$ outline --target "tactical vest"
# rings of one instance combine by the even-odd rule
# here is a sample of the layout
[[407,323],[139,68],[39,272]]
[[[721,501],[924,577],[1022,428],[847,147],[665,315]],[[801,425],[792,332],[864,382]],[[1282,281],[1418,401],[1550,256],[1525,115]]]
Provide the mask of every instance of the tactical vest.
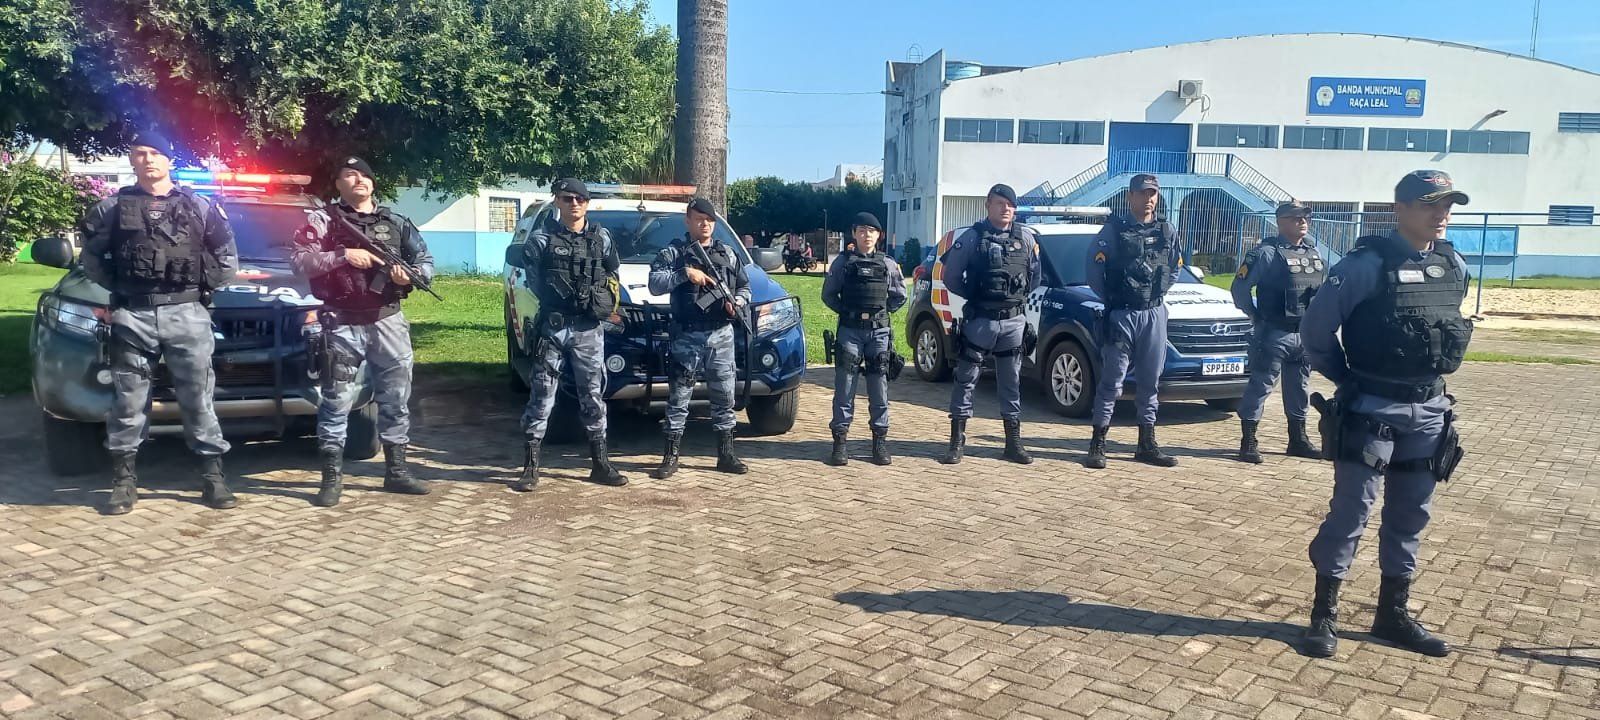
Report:
[[999,318],[1016,316],[1027,299],[1030,269],[1034,251],[1025,241],[1026,236],[1015,222],[1008,231],[997,231],[985,221],[974,227],[979,237],[978,246],[975,250],[976,262],[969,266],[968,277],[976,277],[976,282],[968,282],[972,296],[968,300],[975,314],[982,317]]
[[841,315],[841,321],[852,325],[873,327],[888,324],[888,269],[885,263],[885,257],[880,251],[866,254],[850,251],[845,254],[842,268],[843,280],[841,295],[844,311]]
[[1266,268],[1256,287],[1258,310],[1264,322],[1283,330],[1298,332],[1300,322],[1312,298],[1325,279],[1327,268],[1321,256],[1308,241],[1294,246],[1275,239],[1267,241],[1276,249],[1274,264]]
[[[348,264],[341,264],[333,270],[309,281],[314,295],[333,308],[350,311],[393,311],[398,309],[400,301],[409,294],[409,287],[381,280],[391,271],[387,266],[376,265],[367,269],[360,269]],[[384,207],[371,214],[360,213],[341,205],[323,211],[340,213],[374,243],[386,246],[398,255],[410,261],[403,248],[403,234],[406,230],[405,220]],[[350,246],[340,240],[342,234],[349,232],[342,225],[330,219],[324,235],[322,250],[333,251]]]
[[[674,321],[681,328],[695,330],[715,329],[734,323],[720,303],[710,302],[711,291],[701,286],[686,282],[673,289],[670,300]],[[703,248],[714,266],[709,272],[730,297],[734,295],[737,258],[729,248],[722,243],[713,241],[711,245]],[[697,255],[689,245],[693,240],[686,238],[677,242],[676,270],[691,266],[705,270]]]
[[1172,272],[1169,262],[1172,247],[1165,231],[1169,226],[1164,222],[1136,224],[1118,221],[1119,230],[1113,240],[1114,246],[1105,271],[1106,300],[1108,308],[1143,310],[1159,306],[1173,283]]
[[587,224],[583,232],[575,233],[551,219],[546,228],[547,243],[542,258],[543,266],[539,271],[539,296],[541,311],[562,313],[567,316],[599,320],[609,317],[617,307],[617,298],[613,290],[610,276],[604,266],[606,255],[606,236],[603,227],[594,223]]
[[1356,253],[1375,252],[1382,258],[1381,292],[1357,305],[1343,324],[1341,334],[1349,364],[1358,373],[1379,379],[1410,380],[1436,378],[1459,369],[1472,334],[1472,323],[1461,316],[1459,306],[1464,295],[1466,276],[1450,243],[1436,240],[1430,253],[1419,260],[1413,247],[1397,235],[1386,237],[1369,236],[1358,239]]
[[126,296],[190,293],[206,288],[210,255],[204,246],[204,217],[199,206],[200,201],[180,189],[160,199],[132,187],[119,190],[116,205],[116,225],[112,235],[114,284],[113,293]]

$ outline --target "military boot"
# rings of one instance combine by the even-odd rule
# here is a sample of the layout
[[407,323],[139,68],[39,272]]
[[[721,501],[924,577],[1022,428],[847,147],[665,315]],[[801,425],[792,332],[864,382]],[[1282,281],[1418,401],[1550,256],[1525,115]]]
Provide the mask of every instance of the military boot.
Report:
[[1242,436],[1238,459],[1244,462],[1258,464],[1263,463],[1263,458],[1260,453],[1257,435],[1258,421],[1241,420]]
[[718,460],[716,466],[718,471],[736,474],[744,474],[748,472],[748,468],[733,452],[734,430],[719,431],[718,446]]
[[665,433],[663,456],[659,466],[650,474],[653,479],[665,479],[670,477],[678,470],[680,446],[683,435],[682,431],[670,431]]
[[113,452],[112,457],[112,490],[109,501],[105,509],[106,515],[119,515],[129,513],[137,500],[136,452]]
[[220,455],[206,455],[201,458],[202,468],[201,478],[203,483],[202,494],[203,502],[213,509],[229,509],[237,507],[238,501],[227,485],[222,466],[222,460]]
[[402,494],[427,495],[430,491],[426,484],[412,476],[407,466],[406,455],[408,447],[404,444],[393,444],[385,443],[384,447],[385,467],[384,490]]
[[892,459],[888,449],[887,440],[887,428],[873,428],[872,431],[873,440],[872,445],[872,461],[875,465],[882,466],[887,466],[892,463]]
[[1315,594],[1310,623],[1302,638],[1301,652],[1309,657],[1324,658],[1334,656],[1337,644],[1337,610],[1338,596],[1342,581],[1337,578],[1319,574],[1316,578]]
[[1450,647],[1446,642],[1430,633],[1410,616],[1408,608],[1410,578],[1405,576],[1384,576],[1381,581],[1379,598],[1371,634],[1375,637],[1428,656],[1445,657],[1450,653]]
[[511,489],[518,492],[532,492],[539,483],[541,440],[525,440],[525,461],[521,476],[511,485]]
[[1155,433],[1155,425],[1139,425],[1139,437],[1135,455],[1135,460],[1159,467],[1172,467],[1177,465],[1177,459],[1163,452],[1156,440]]
[[1291,456],[1309,459],[1323,459],[1322,452],[1320,448],[1313,444],[1307,433],[1307,422],[1305,418],[1295,419],[1291,418],[1288,422],[1289,428],[1289,441],[1286,453]]
[[1092,469],[1104,469],[1107,463],[1106,450],[1106,440],[1109,428],[1108,426],[1099,426],[1092,429],[1093,433],[1089,448],[1088,454],[1085,460],[1085,466]]
[[627,485],[627,480],[614,467],[610,462],[607,445],[607,437],[602,433],[591,435],[589,440],[592,468],[589,478],[590,482],[602,485],[615,487]]
[[950,418],[950,435],[949,444],[946,455],[939,460],[943,464],[951,465],[960,463],[964,455],[965,431],[967,418]]
[[1012,462],[1022,464],[1031,464],[1034,460],[1023,446],[1020,435],[1020,419],[1003,419],[1005,435],[1005,443],[1004,458]]
[[321,470],[322,474],[320,489],[312,504],[321,507],[332,507],[338,504],[342,495],[342,447],[330,446],[320,447]]
[[837,428],[832,430],[832,436],[833,440],[832,449],[826,464],[833,466],[846,466],[848,461],[847,444],[847,439],[848,429],[841,429]]

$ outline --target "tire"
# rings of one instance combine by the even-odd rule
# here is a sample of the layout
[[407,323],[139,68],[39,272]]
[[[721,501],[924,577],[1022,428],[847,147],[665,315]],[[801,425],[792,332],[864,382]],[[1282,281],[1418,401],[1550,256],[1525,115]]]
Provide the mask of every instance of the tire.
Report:
[[787,433],[795,424],[798,413],[798,390],[791,390],[774,396],[750,397],[746,413],[751,429],[755,435],[777,435]]
[[1211,399],[1205,400],[1205,404],[1210,408],[1224,412],[1236,412],[1241,402],[1242,398],[1222,398],[1220,399]]
[[508,303],[506,310],[506,325],[505,329],[507,352],[508,386],[514,392],[524,394],[528,393],[530,389],[525,378],[518,369],[517,361],[527,357],[516,341],[516,335],[513,324],[514,320]]
[[103,424],[78,422],[58,419],[41,413],[47,461],[50,472],[58,476],[82,475],[109,469],[109,455],[104,447],[105,431]]
[[912,343],[913,364],[919,377],[926,382],[941,382],[949,380],[953,373],[949,362],[947,345],[941,324],[936,319],[928,318],[918,324]]
[[350,413],[348,417],[346,440],[343,450],[344,458],[350,460],[365,460],[376,456],[382,451],[381,441],[377,427],[378,417],[378,404],[374,401]]
[[1062,340],[1053,345],[1041,370],[1041,380],[1051,407],[1057,413],[1068,417],[1079,418],[1088,417],[1094,400],[1095,380],[1094,370],[1084,350],[1076,341]]

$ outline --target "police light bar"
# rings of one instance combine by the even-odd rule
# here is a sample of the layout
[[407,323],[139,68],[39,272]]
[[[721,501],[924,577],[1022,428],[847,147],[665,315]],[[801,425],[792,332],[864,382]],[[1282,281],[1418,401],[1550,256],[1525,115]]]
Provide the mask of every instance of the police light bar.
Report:
[[1107,216],[1111,214],[1110,208],[1090,206],[1019,206],[1015,208],[1017,214],[1049,215],[1066,216],[1085,216],[1090,217]]
[[615,197],[692,197],[698,188],[693,185],[666,185],[599,183],[586,185],[592,195]]
[[244,173],[226,171],[216,172],[200,169],[177,169],[172,174],[176,181],[214,185],[293,185],[303,186],[311,183],[311,176],[290,174]]

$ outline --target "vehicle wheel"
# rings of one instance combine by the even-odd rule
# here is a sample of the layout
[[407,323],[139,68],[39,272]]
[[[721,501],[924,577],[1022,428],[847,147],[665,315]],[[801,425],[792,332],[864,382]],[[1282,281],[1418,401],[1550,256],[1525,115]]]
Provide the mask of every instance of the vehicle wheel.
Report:
[[792,429],[796,421],[798,413],[798,390],[791,390],[774,396],[750,397],[746,412],[751,429],[755,435],[776,435],[785,433]]
[[581,420],[578,400],[572,387],[563,382],[557,389],[556,401],[553,407],[547,425],[544,442],[548,444],[565,445],[577,443],[587,439],[587,433]]
[[1094,396],[1094,371],[1083,349],[1075,341],[1063,340],[1052,347],[1042,373],[1042,379],[1048,390],[1047,396],[1051,406],[1057,413],[1070,417],[1081,418],[1089,415]]
[[1240,404],[1242,398],[1222,398],[1220,399],[1211,399],[1205,400],[1206,405],[1213,409],[1225,412],[1236,412]]
[[505,330],[507,350],[508,385],[513,392],[524,394],[528,393],[530,389],[525,378],[518,369],[518,360],[525,360],[527,356],[517,342],[513,323],[515,322],[508,305],[506,309],[506,323]]
[[933,319],[927,319],[918,325],[912,346],[913,361],[918,375],[922,380],[929,382],[942,382],[951,378],[952,372],[946,353],[946,345],[943,331],[940,323]]
[[60,476],[82,475],[109,468],[109,456],[104,447],[105,430],[103,424],[78,422],[58,419],[41,413],[48,468],[54,474]]
[[378,404],[374,401],[350,413],[347,420],[346,441],[343,450],[344,457],[349,460],[366,460],[381,453],[381,441],[377,427],[379,411]]

